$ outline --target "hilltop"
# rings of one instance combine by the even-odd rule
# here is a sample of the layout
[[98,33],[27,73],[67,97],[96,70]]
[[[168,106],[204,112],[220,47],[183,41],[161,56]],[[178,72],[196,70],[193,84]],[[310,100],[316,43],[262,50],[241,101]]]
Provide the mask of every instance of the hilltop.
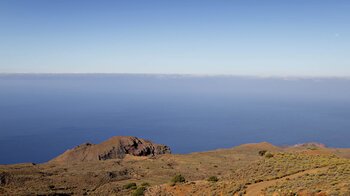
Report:
[[61,163],[84,162],[91,161],[107,160],[110,159],[119,159],[123,158],[127,155],[142,156],[147,156],[164,154],[171,153],[170,149],[168,146],[157,144],[155,144],[150,141],[134,137],[126,136],[118,136],[110,138],[106,141],[96,145],[95,144],[87,143],[78,146],[73,149],[68,150],[61,155],[50,161],[50,162]]
[[231,148],[187,154],[172,154],[168,146],[156,144],[150,141],[133,137],[123,137],[119,136],[110,139],[100,144],[83,144],[67,151],[49,162],[41,164],[26,163],[0,166],[0,195],[144,195],[261,195],[292,195],[296,194],[303,195],[350,195],[350,149],[344,149],[328,148],[321,144],[314,143],[302,144],[286,147],[281,147],[265,142],[253,144],[246,144]]

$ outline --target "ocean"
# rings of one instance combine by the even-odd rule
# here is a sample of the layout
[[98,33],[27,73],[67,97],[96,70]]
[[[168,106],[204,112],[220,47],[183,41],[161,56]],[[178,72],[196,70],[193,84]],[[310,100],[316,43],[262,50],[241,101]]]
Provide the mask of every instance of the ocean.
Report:
[[49,160],[69,149],[85,142],[98,143],[112,136],[121,135],[137,136],[170,146],[174,153],[186,153],[232,147],[240,144],[266,141],[278,145],[289,145],[307,142],[320,142],[332,147],[350,147],[350,78],[274,78],[229,76],[119,74],[0,74],[0,164],[28,162],[41,163]]

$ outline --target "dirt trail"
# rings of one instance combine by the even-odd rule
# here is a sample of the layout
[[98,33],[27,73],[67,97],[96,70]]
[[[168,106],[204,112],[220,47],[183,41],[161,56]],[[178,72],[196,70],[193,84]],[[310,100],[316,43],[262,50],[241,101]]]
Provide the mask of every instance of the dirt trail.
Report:
[[264,189],[271,186],[275,185],[276,183],[280,183],[286,181],[287,178],[292,179],[293,179],[306,174],[313,174],[321,171],[325,171],[328,167],[322,167],[324,168],[320,168],[312,169],[308,170],[294,174],[278,179],[274,180],[266,181],[254,184],[248,186],[246,190],[246,195],[249,196],[258,196],[262,195],[261,192]]

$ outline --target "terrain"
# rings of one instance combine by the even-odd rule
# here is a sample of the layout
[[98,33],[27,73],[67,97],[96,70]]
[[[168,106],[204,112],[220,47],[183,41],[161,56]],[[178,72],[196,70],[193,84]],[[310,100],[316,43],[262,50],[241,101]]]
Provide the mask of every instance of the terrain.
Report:
[[114,137],[100,144],[83,144],[65,152],[49,162],[40,164],[27,163],[8,165],[0,165],[0,195],[297,195],[350,195],[350,149],[330,148],[318,143],[299,144],[294,146],[278,147],[266,142],[251,144],[246,144],[231,148],[187,154],[171,154],[170,147],[134,137]]

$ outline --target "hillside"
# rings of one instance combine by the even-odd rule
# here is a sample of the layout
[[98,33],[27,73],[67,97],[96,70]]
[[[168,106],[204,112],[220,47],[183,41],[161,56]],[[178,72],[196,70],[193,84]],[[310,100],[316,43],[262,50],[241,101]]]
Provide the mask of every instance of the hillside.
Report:
[[142,156],[146,156],[164,154],[171,153],[170,148],[164,145],[156,144],[146,140],[128,136],[117,136],[111,138],[104,142],[97,144],[86,143],[78,146],[73,149],[68,150],[61,155],[50,161],[50,162],[61,163],[86,162],[89,161],[95,161],[113,159],[122,159],[127,155]]
[[278,147],[266,142],[254,144],[246,144],[232,148],[187,154],[170,154],[169,147],[134,137],[114,137],[100,144],[84,144],[68,151],[47,163],[41,164],[28,163],[9,165],[0,165],[0,195],[143,195],[261,195],[312,195],[350,195],[350,149],[338,149],[330,148],[314,143],[298,145],[287,147]]

